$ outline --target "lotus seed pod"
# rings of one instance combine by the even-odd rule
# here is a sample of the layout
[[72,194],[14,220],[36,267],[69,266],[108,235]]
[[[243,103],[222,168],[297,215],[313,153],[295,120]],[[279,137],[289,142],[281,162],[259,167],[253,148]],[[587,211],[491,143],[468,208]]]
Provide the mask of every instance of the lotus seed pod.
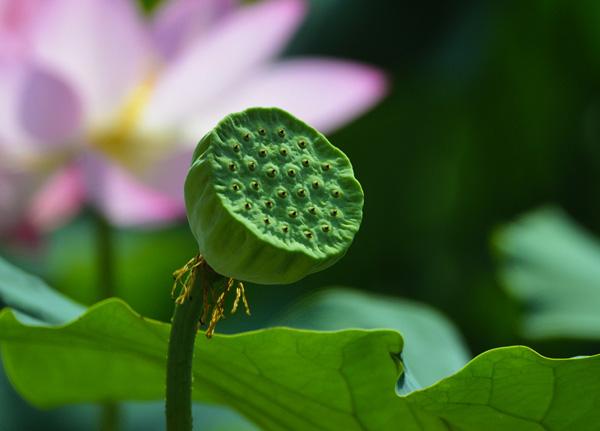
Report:
[[199,251],[214,270],[225,276],[261,284],[284,284],[294,282],[310,274],[331,266],[345,254],[360,226],[364,196],[348,158],[319,132],[286,112],[276,108],[253,108],[227,116],[212,130],[202,138],[196,149],[185,185],[185,197],[189,224],[199,246]]

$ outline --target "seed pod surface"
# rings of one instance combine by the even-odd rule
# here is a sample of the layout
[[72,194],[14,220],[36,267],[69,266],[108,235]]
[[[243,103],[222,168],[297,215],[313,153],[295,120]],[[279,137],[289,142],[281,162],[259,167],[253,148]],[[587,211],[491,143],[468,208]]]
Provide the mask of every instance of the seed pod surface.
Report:
[[241,280],[264,284],[281,284],[292,283],[310,274],[331,266],[345,254],[359,228],[362,219],[363,193],[348,158],[319,132],[286,112],[277,108],[251,108],[245,111],[227,116],[212,130],[202,138],[195,151],[185,186],[185,197],[189,224],[199,246],[199,250],[211,267],[221,274]]

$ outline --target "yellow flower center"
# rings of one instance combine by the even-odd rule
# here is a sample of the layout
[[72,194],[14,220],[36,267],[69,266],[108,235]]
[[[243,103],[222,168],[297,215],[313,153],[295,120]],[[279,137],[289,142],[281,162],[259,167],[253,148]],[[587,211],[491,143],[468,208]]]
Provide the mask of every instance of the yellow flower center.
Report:
[[100,150],[114,161],[133,171],[138,171],[146,167],[155,158],[157,147],[151,144],[151,137],[143,136],[138,128],[138,124],[143,112],[149,101],[153,91],[156,79],[153,73],[134,88],[112,123],[91,133],[91,142],[93,147]]

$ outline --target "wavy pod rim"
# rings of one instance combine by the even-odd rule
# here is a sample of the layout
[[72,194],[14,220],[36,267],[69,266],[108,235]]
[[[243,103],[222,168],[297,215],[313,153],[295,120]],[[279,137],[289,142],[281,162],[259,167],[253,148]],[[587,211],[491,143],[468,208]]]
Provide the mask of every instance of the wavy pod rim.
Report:
[[189,225],[198,243],[199,251],[214,270],[225,276],[260,284],[288,284],[299,280],[310,274],[327,268],[344,256],[360,226],[364,199],[362,188],[356,179],[350,160],[342,151],[332,145],[320,132],[281,109],[256,107],[228,115],[201,139],[195,151],[185,184],[185,198]]

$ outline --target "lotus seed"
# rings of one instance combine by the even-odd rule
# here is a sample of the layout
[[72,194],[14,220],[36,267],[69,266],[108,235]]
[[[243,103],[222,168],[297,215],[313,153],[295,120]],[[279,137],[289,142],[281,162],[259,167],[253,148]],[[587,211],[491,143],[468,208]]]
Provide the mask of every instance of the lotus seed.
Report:
[[309,274],[330,266],[344,255],[359,227],[362,217],[363,194],[347,158],[320,133],[291,115],[276,108],[252,108],[243,112],[229,115],[201,139],[188,175],[185,192],[190,227],[198,242],[199,251],[211,267],[219,274],[250,282],[269,284],[285,284],[294,282]]

